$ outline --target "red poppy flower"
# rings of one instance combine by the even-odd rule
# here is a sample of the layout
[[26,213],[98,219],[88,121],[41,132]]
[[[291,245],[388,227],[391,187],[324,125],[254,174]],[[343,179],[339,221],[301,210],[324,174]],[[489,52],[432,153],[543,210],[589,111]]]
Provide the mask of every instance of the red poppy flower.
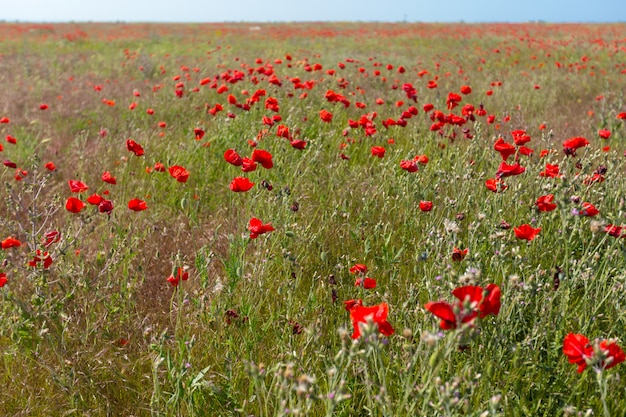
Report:
[[116,178],[112,176],[110,172],[106,171],[108,172],[104,172],[101,177],[102,181],[106,182],[107,183],[115,185],[116,183]]
[[261,164],[264,168],[269,169],[273,168],[272,154],[267,151],[259,149],[254,149],[253,153],[252,154],[252,160]]
[[44,238],[43,245],[47,248],[53,244],[59,242],[61,237],[61,233],[57,230],[54,230],[47,232],[44,234]]
[[9,168],[13,168],[13,169],[17,168],[17,164],[9,160],[5,160],[2,164]]
[[66,201],[66,206],[65,204],[66,210],[67,210],[73,213],[79,213],[86,205],[85,203],[78,199],[74,197],[69,197]]
[[564,338],[563,347],[563,353],[568,357],[569,363],[578,364],[578,373],[582,373],[587,366],[586,359],[592,357],[594,353],[593,348],[589,343],[589,340],[584,335],[570,333]]
[[607,224],[604,228],[605,233],[609,234],[611,236],[619,238],[622,237],[626,237],[626,231],[624,227],[625,226],[618,226],[611,224]]
[[383,158],[385,154],[385,148],[380,146],[375,146],[371,147],[371,152],[372,156],[375,156],[379,158]]
[[230,184],[230,189],[235,192],[245,192],[251,189],[254,185],[248,178],[242,177],[235,177]]
[[557,206],[557,205],[553,203],[554,197],[554,195],[550,194],[549,195],[545,195],[538,198],[536,202],[536,206],[537,206],[540,212],[548,212],[554,210]]
[[357,306],[362,306],[363,304],[361,299],[351,299],[353,300],[348,300],[343,302],[345,310],[349,312],[351,310]]
[[603,139],[608,139],[611,135],[611,131],[607,129],[600,129],[598,133],[599,137]]
[[615,117],[618,119],[626,120],[626,112],[622,112],[620,113]]
[[591,217],[595,216],[599,214],[599,210],[592,204],[588,202],[583,202],[582,207],[583,205],[583,210],[580,210],[579,214],[587,217]]
[[365,277],[365,278],[360,277],[355,280],[354,286],[357,287],[361,287],[361,286],[365,289],[372,289],[376,287],[377,283],[375,279],[369,277]]
[[6,140],[8,143],[15,144],[17,143],[17,139],[14,137],[10,135],[7,135],[6,138]]
[[132,152],[137,156],[141,156],[145,154],[144,150],[141,145],[140,145],[133,140],[129,138],[126,142],[126,146],[128,151]]
[[400,167],[404,170],[411,173],[416,172],[418,171],[418,167],[417,163],[413,160],[402,160],[400,163]]
[[622,349],[613,341],[604,340],[600,343],[600,347],[606,356],[604,360],[599,363],[600,367],[604,369],[609,369],[626,360],[626,356]]
[[260,235],[265,233],[270,232],[275,230],[271,224],[272,223],[263,224],[261,220],[257,218],[252,218],[249,222],[249,226],[248,228],[250,232],[250,238],[253,239],[257,238]]
[[581,137],[573,137],[563,142],[564,154],[574,156],[577,149],[589,145],[589,141],[585,138]]
[[18,240],[11,236],[12,237],[8,237],[1,242],[1,246],[3,250],[14,247],[18,247],[21,246],[21,242]]
[[89,188],[87,185],[80,181],[76,180],[68,180],[68,184],[72,193],[80,193],[85,191]]
[[194,130],[195,140],[200,140],[204,137],[205,133],[205,132],[203,129],[199,128],[195,128]]
[[0,123],[2,124],[6,124],[10,123],[10,119],[7,117],[4,117],[0,118]]
[[43,103],[41,105],[40,103],[40,107],[39,105],[40,110],[46,110],[50,107],[47,104]]
[[257,166],[256,161],[255,163],[252,159],[245,157],[244,156],[241,168],[243,172],[251,172],[256,170]]
[[525,130],[516,130],[511,132],[512,138],[513,136],[514,141],[517,146],[521,146],[527,143],[531,140],[530,136],[527,135]]
[[355,274],[366,274],[368,271],[368,269],[366,265],[362,264],[354,264],[349,270],[350,273]]
[[4,287],[8,281],[6,273],[0,273],[0,288]]
[[56,169],[56,167],[54,163],[53,162],[49,162],[45,164],[44,167],[50,171],[55,171]]
[[92,205],[99,205],[104,199],[103,197],[96,193],[87,198],[87,203],[91,204]]
[[446,102],[448,110],[452,110],[455,107],[462,101],[462,97],[459,95],[455,93],[450,92],[448,95]]
[[439,325],[442,330],[448,330],[457,328],[460,323],[471,323],[477,317],[478,313],[475,311],[469,311],[460,310],[458,318],[453,305],[445,301],[437,301],[435,302],[429,302],[425,304],[424,308],[441,320]]
[[243,160],[241,156],[233,149],[228,149],[224,154],[224,159],[229,163],[235,166],[240,166],[243,164]]
[[165,172],[165,168],[164,164],[160,163],[161,162],[156,162],[154,165],[154,170],[158,172]]
[[419,207],[422,212],[427,212],[431,211],[433,207],[433,203],[430,201],[420,201],[419,206]]
[[128,202],[128,207],[130,210],[137,211],[142,211],[147,209],[148,208],[146,202],[142,200],[136,198],[132,199]]
[[98,204],[98,209],[100,213],[105,213],[110,214],[112,211],[114,207],[112,202],[113,201],[104,199]]
[[487,188],[491,191],[496,192],[501,192],[507,189],[508,187],[501,179],[497,178],[494,178],[486,180],[485,184]]
[[496,174],[496,178],[503,178],[505,177],[519,175],[525,172],[525,168],[521,166],[518,162],[513,165],[508,165],[503,161],[500,165]]
[[498,315],[501,307],[501,291],[499,287],[495,284],[490,284],[484,288],[482,302],[479,304],[480,318],[483,318],[490,314],[494,315]]
[[518,150],[519,154],[526,156],[531,156],[534,152],[534,150],[525,146],[520,146]]
[[319,112],[320,117],[323,122],[329,123],[332,121],[333,115],[333,114],[324,109]]
[[38,250],[40,249],[36,250],[36,254],[32,260],[28,262],[28,265],[32,267],[37,267],[39,263],[43,261],[43,267],[44,269],[48,269],[53,262],[52,258],[48,252],[43,252],[43,256],[40,250]]
[[357,339],[361,336],[359,325],[359,323],[367,323],[368,318],[377,324],[379,332],[386,336],[392,335],[395,331],[387,320],[388,312],[388,307],[387,303],[381,303],[381,304],[369,307],[358,305],[354,306],[350,311],[350,315],[354,330],[352,336],[353,339]]
[[307,142],[303,141],[304,140],[295,139],[290,142],[290,144],[293,148],[297,149],[302,150],[306,147]]
[[455,261],[461,261],[464,259],[468,252],[468,249],[462,249],[462,250],[455,247],[453,249],[452,256],[452,260]]
[[181,166],[176,165],[170,167],[169,170],[170,175],[174,178],[175,178],[177,182],[184,183],[188,180],[190,173],[185,168]]
[[170,275],[167,279],[167,280],[172,286],[176,287],[182,279],[184,281],[188,280],[188,272],[183,270],[183,268],[178,268],[176,276],[172,275]]
[[515,154],[516,150],[515,146],[511,144],[505,142],[503,138],[499,138],[494,144],[494,149],[501,154],[502,160],[505,161],[509,158],[508,157]]
[[472,91],[471,87],[465,85],[460,87],[460,92],[465,95],[470,94]]
[[541,172],[540,171],[540,176],[543,177],[550,177],[552,178],[561,176],[560,175],[560,170],[558,165],[556,165],[546,164],[545,170]]
[[534,228],[528,224],[523,224],[513,229],[517,238],[529,241],[532,241],[540,232],[542,228]]

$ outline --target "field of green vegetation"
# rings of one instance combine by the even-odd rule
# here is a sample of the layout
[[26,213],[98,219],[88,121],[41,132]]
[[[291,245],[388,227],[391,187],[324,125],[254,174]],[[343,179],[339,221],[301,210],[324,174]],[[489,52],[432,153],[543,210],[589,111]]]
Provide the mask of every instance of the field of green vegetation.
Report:
[[626,373],[623,338],[626,333],[626,25],[468,24],[358,24],[354,23],[157,25],[147,24],[1,24],[0,29],[0,140],[2,195],[0,202],[0,415],[18,416],[626,416]]

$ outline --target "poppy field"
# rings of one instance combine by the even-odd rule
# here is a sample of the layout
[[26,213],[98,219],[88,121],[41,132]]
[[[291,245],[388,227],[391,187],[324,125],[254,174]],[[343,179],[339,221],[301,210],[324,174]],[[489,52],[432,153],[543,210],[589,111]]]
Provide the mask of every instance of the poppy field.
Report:
[[0,24],[0,148],[2,181],[0,275],[0,414],[20,416],[613,416],[626,414],[626,289],[626,26],[622,24],[430,24],[388,23],[198,24]]

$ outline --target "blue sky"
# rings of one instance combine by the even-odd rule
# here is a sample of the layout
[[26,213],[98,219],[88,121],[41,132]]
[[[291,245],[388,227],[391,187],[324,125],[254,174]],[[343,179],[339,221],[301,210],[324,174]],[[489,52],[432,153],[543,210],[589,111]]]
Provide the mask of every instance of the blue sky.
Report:
[[62,21],[116,21],[139,22],[210,22],[231,21],[261,22],[284,21],[384,21],[457,22],[462,20],[468,22],[521,22],[535,20],[551,22],[626,22],[626,0],[527,0],[521,1],[499,0],[320,0],[301,1],[297,0],[89,0],[0,0],[0,20],[13,21],[57,22]]

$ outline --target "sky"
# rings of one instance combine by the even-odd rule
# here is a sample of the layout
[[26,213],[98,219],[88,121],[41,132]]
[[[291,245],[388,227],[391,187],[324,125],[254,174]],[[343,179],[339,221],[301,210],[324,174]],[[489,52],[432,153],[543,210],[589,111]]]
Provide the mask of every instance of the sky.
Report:
[[81,22],[86,21],[123,22],[282,22],[317,21],[460,22],[521,22],[534,21],[557,22],[626,22],[626,0],[524,0],[520,1],[502,0],[307,0],[169,0],[0,0],[0,20],[34,22]]

